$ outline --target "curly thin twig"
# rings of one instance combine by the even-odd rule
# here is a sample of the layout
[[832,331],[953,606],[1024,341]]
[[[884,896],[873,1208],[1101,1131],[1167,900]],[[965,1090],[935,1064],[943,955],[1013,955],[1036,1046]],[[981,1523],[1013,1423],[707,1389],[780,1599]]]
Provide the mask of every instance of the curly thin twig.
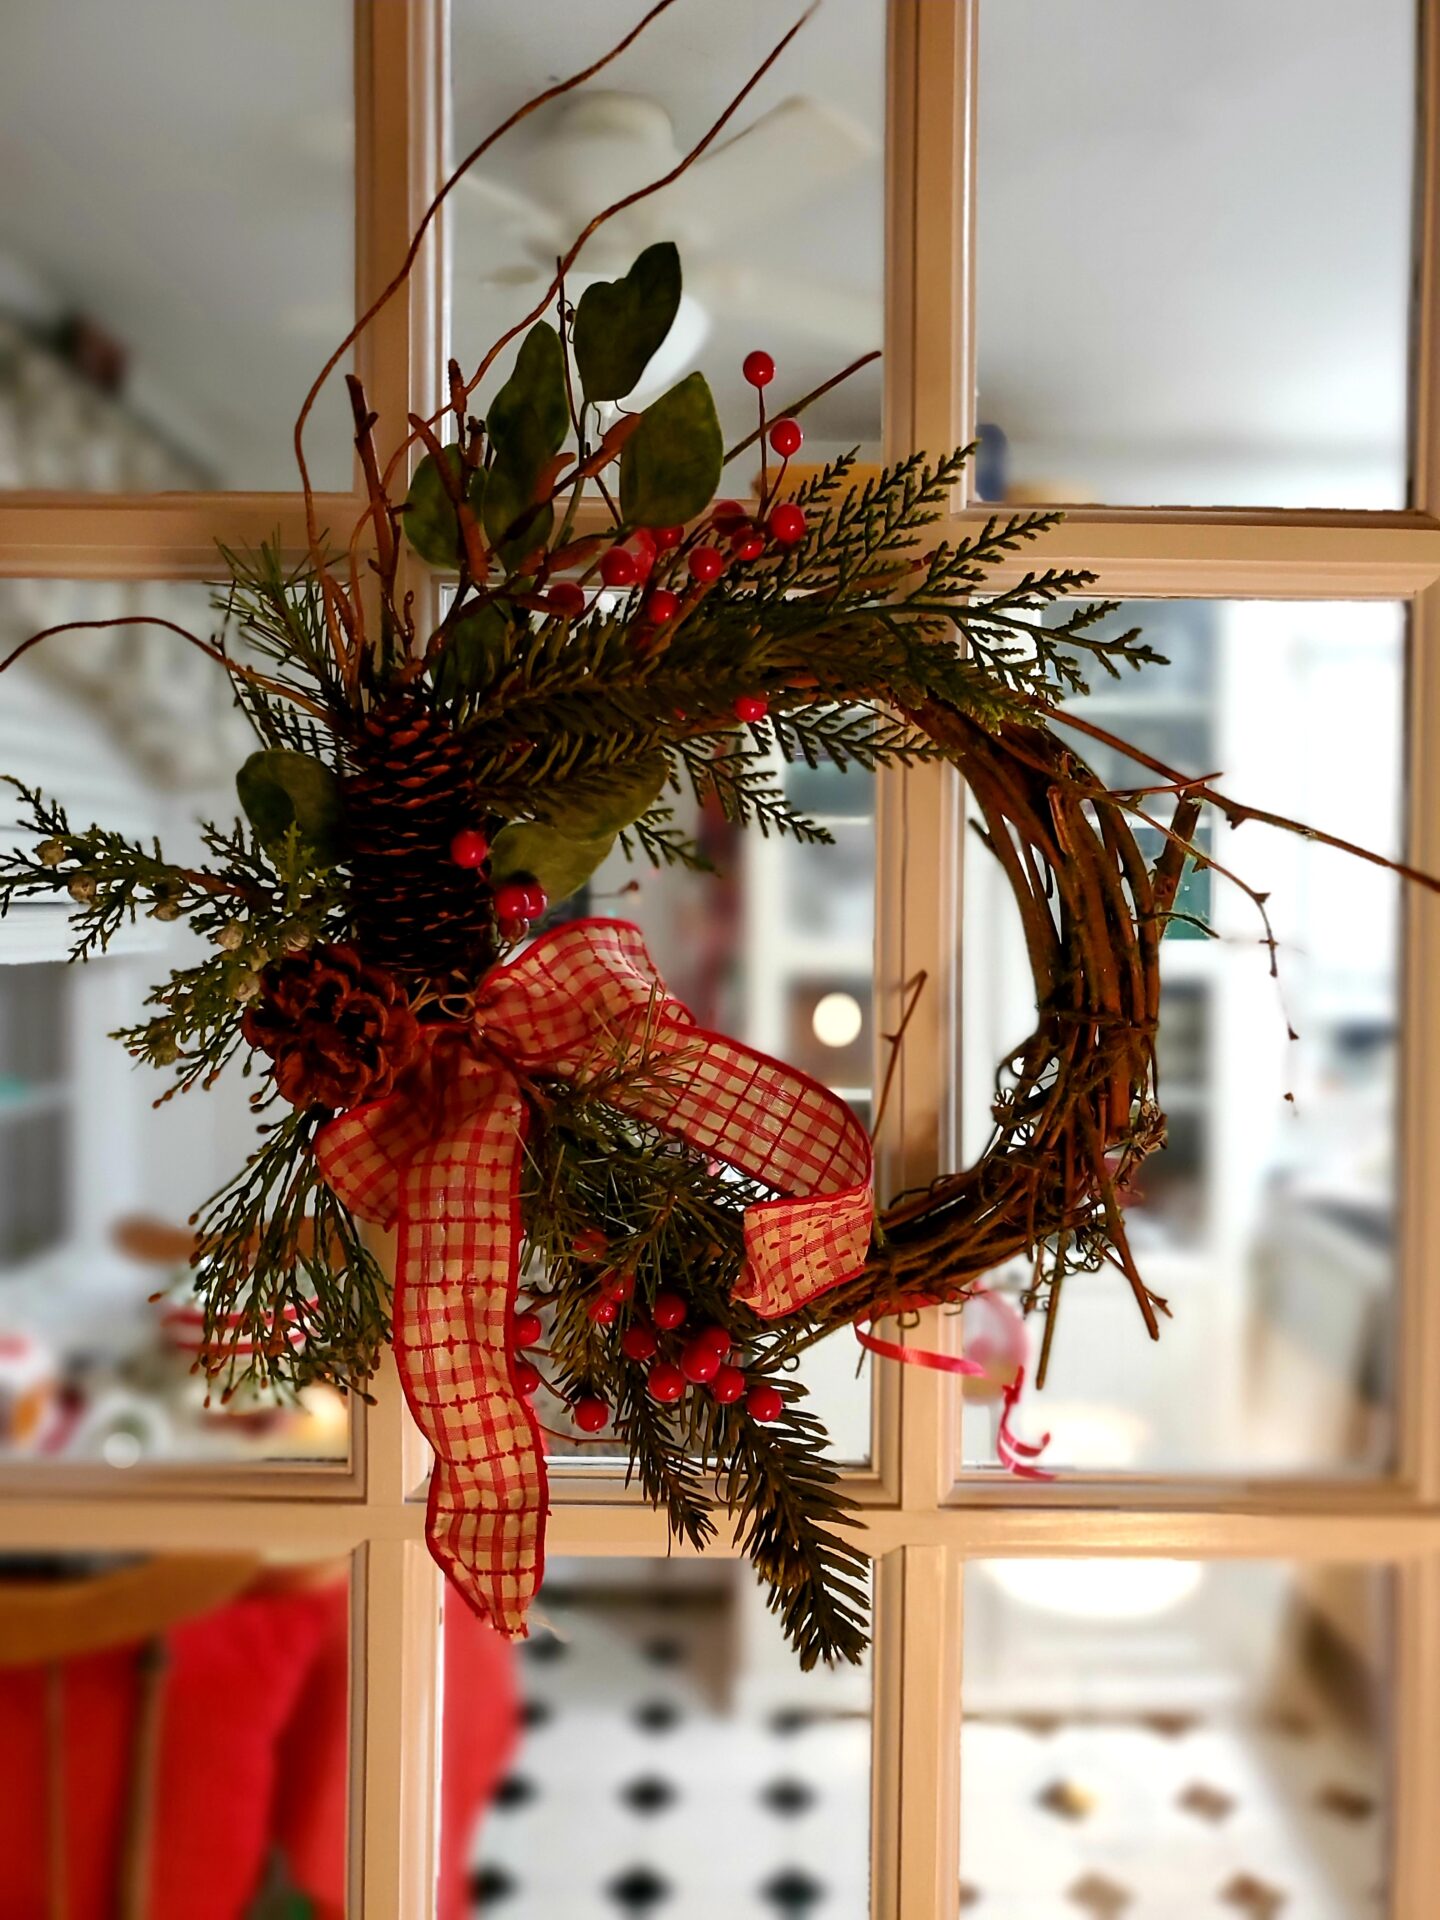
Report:
[[331,715],[325,707],[295,690],[229,658],[223,651],[176,623],[156,616],[133,615],[94,620],[79,620],[60,623],[33,634],[14,648],[0,664],[0,674],[10,668],[28,651],[45,639],[67,632],[85,630],[93,631],[132,626],[149,626],[169,631],[184,639],[233,675],[303,709],[329,726],[333,724]]
[[[309,546],[317,571],[324,573],[324,560],[310,474],[303,446],[304,428],[327,379],[358,339],[408,281],[427,232],[448,196],[477,160],[513,128],[544,105],[584,84],[626,50],[653,21],[673,4],[675,0],[657,0],[634,28],[597,60],[530,99],[492,130],[456,167],[429,204],[416,229],[400,268],[329,356],[304,399],[293,431],[293,442],[303,490]],[[337,660],[343,669],[346,660],[332,631],[332,640],[337,642]]]

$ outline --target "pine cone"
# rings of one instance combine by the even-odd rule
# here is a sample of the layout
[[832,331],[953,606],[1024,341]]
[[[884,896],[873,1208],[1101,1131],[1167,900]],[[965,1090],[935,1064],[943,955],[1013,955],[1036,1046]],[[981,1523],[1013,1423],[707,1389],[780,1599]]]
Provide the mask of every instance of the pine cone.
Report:
[[264,970],[261,998],[246,1008],[241,1027],[248,1042],[272,1057],[278,1091],[295,1106],[343,1109],[390,1093],[399,1074],[417,1058],[421,1030],[398,981],[378,968],[364,963],[353,947],[330,944],[286,957]]
[[494,931],[489,889],[473,870],[456,865],[449,852],[455,832],[479,825],[465,744],[444,719],[415,694],[393,695],[367,715],[349,746],[353,774],[344,782],[348,860],[352,877],[351,916],[357,944],[368,960],[409,976],[429,979],[459,973],[470,985],[494,957]]

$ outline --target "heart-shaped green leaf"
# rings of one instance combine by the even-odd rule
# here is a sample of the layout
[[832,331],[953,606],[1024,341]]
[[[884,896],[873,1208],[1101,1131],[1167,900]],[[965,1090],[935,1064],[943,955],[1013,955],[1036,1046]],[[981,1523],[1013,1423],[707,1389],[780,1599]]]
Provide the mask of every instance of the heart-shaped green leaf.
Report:
[[541,823],[514,823],[498,832],[491,846],[491,878],[495,887],[515,879],[534,879],[540,883],[552,905],[578,889],[602,863],[614,844],[614,833],[577,839]]
[[519,409],[510,420],[507,440],[497,447],[496,459],[488,471],[483,514],[485,530],[505,565],[512,568],[537,547],[548,542],[555,514],[552,503],[535,504],[542,474],[550,454],[542,428],[531,409]]
[[572,343],[584,393],[590,401],[619,400],[632,391],[670,330],[680,305],[682,278],[679,254],[672,242],[661,242],[644,249],[622,280],[592,283],[582,294],[576,310]]
[[[413,550],[430,565],[453,569],[461,563],[463,544],[456,509],[434,456],[427,454],[417,467],[403,511],[403,530]],[[486,474],[477,469],[468,481],[467,500],[478,518],[482,510]],[[463,467],[459,447],[451,446],[444,450],[444,458],[457,483]]]
[[452,699],[488,688],[496,681],[510,653],[514,632],[510,621],[498,606],[492,603],[460,619],[449,629],[434,671],[436,690],[443,699]]
[[710,502],[718,485],[723,464],[723,439],[711,391],[702,373],[692,373],[648,407],[622,449],[620,472],[620,508],[624,519],[629,525],[657,526],[676,525],[696,517]]
[[[523,434],[527,445],[543,446],[542,461],[560,450],[571,427],[565,383],[563,352],[558,332],[544,320],[532,327],[520,346],[514,369],[487,410],[486,427],[492,445],[502,454],[519,432]],[[522,418],[528,413],[534,420]]]
[[659,752],[613,769],[607,789],[568,796],[563,786],[544,796],[544,809],[552,825],[574,837],[596,838],[621,831],[652,806],[665,786],[669,770],[665,755]]
[[269,851],[279,847],[293,825],[300,837],[324,862],[337,859],[344,806],[339,781],[334,771],[316,758],[288,749],[264,749],[250,755],[235,775],[239,800],[262,845]]

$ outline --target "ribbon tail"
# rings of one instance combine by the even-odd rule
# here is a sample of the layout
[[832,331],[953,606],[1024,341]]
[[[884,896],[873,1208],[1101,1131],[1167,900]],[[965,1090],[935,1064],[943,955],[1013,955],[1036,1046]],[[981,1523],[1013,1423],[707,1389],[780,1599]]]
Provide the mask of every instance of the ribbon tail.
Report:
[[473,1611],[509,1637],[525,1634],[527,1610],[543,1574],[547,1486],[543,1450],[533,1409],[516,1384],[509,1327],[520,1262],[522,1234],[518,1198],[525,1105],[508,1075],[496,1074],[483,1100],[459,1127],[415,1157],[402,1180],[394,1315],[396,1364],[411,1411],[435,1452],[427,1512],[427,1544],[432,1555]]

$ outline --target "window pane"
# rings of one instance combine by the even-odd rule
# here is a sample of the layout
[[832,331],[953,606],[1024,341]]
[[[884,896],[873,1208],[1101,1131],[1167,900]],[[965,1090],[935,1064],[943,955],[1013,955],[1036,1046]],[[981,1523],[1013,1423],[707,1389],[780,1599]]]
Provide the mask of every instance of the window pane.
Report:
[[973,1562],[965,1578],[960,1909],[1000,1920],[1219,1920],[1366,1920],[1386,1912],[1388,1798],[1384,1750],[1390,1688],[1391,1594],[1388,1576],[1369,1568],[1224,1562],[1034,1561]]
[[[1122,1278],[1112,1270],[1066,1278],[1047,1386],[1029,1408],[1029,1423],[1053,1431],[1047,1465],[1156,1472],[1381,1472],[1391,1460],[1395,1297],[1398,884],[1374,867],[1254,823],[1234,832],[1212,817],[1203,830],[1217,860],[1269,895],[1280,980],[1271,980],[1256,909],[1218,873],[1189,876],[1180,905],[1213,928],[1174,924],[1163,946],[1159,1097],[1170,1118],[1169,1145],[1146,1163],[1127,1206],[1127,1229],[1144,1278],[1173,1311],[1152,1344]],[[1139,625],[1169,663],[1103,686],[1077,709],[1100,725],[1192,773],[1223,771],[1222,791],[1393,855],[1402,848],[1404,614],[1387,604],[1151,602],[1121,608],[1121,625]],[[966,868],[966,1137],[971,1154],[985,1144],[997,1061],[1034,1025],[1028,971],[1008,888],[974,839]],[[966,1460],[992,1462],[996,1406],[972,1397],[964,1418]],[[1079,737],[1075,744],[1112,783],[1144,785],[1154,776]],[[1006,1272],[996,1283],[1019,1300],[1026,1276]]]
[[[190,1308],[190,1213],[243,1165],[258,1141],[246,1083],[233,1066],[209,1092],[196,1089],[153,1110],[167,1080],[133,1064],[110,1034],[140,1019],[149,987],[202,950],[187,929],[142,916],[98,961],[67,967],[68,916],[56,905],[19,906],[0,927],[0,1458],[38,1467],[59,1459],[120,1467],[201,1461],[345,1459],[349,1424],[345,1402],[329,1388],[311,1389],[298,1409],[245,1398],[206,1408],[204,1382],[191,1373],[197,1330],[176,1315]],[[133,836],[159,836],[171,859],[200,858],[196,821],[236,818],[233,770],[255,746],[221,670],[166,631],[139,628],[62,636],[34,650],[0,681],[0,769],[62,801],[81,825],[97,820]],[[150,611],[208,633],[207,589],[146,582],[121,584],[18,581],[0,584],[0,656],[29,634],[56,622]],[[4,788],[0,843],[16,839],[14,790]]]
[[[291,429],[305,390],[354,318],[352,17],[348,0],[258,0],[240,9],[177,0],[7,0],[0,101],[0,487],[104,491],[296,488]],[[348,489],[352,469],[351,428],[343,387],[333,382],[307,439],[317,486]]]
[[1415,0],[1168,0],[983,0],[980,15],[977,262],[979,419],[990,444],[980,483],[988,497],[1154,505],[1399,508],[1408,500],[1407,371],[1411,285],[1417,29]]
[[[738,439],[755,425],[755,396],[739,372],[746,352],[763,345],[778,363],[771,407],[800,397],[882,341],[885,10],[871,0],[828,0],[703,159],[672,188],[615,219],[588,245],[566,290],[576,300],[587,275],[622,274],[643,246],[668,238],[682,253],[686,298],[674,330],[634,395],[643,404],[698,365],[711,381],[728,440]],[[534,115],[482,161],[452,202],[451,335],[465,370],[541,296],[560,254],[595,212],[671,168],[717,117],[790,22],[761,0],[731,0],[719,35],[709,10],[676,8],[588,87]],[[461,155],[509,112],[559,77],[595,59],[636,23],[631,0],[535,0],[520,9],[453,9],[454,150]],[[806,411],[804,462],[819,462],[859,445],[863,459],[879,458],[881,388],[876,364]],[[737,461],[725,485],[743,493],[759,465],[754,448]]]
[[[441,1920],[459,1920],[465,1881],[479,1910],[529,1920],[609,1920],[673,1913],[694,1920],[817,1914],[859,1920],[869,1913],[870,1676],[868,1667],[801,1673],[747,1566],[729,1561],[673,1563],[585,1559],[550,1563],[534,1635],[514,1654],[457,1607],[447,1607]],[[512,1694],[517,1691],[523,1734],[514,1746]]]
[[7,1914],[246,1915],[340,1915],[345,1909],[348,1787],[349,1601],[347,1563],[268,1565],[250,1557],[179,1555],[151,1559],[0,1557],[0,1754],[4,1754],[6,1791],[0,1798],[0,1856],[5,1862],[4,1901]]

